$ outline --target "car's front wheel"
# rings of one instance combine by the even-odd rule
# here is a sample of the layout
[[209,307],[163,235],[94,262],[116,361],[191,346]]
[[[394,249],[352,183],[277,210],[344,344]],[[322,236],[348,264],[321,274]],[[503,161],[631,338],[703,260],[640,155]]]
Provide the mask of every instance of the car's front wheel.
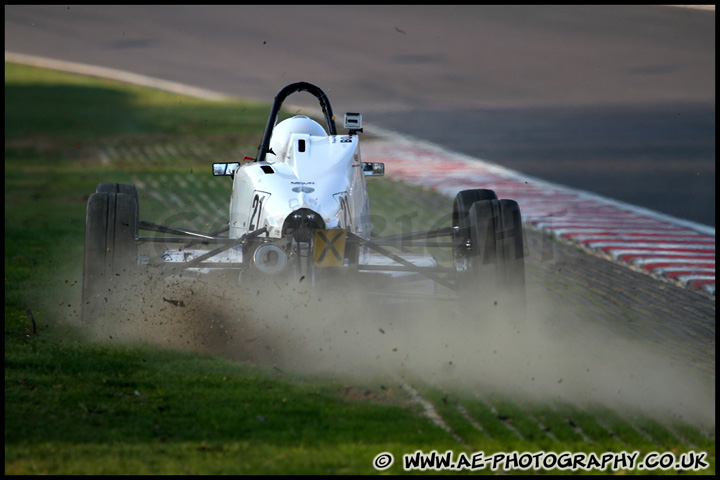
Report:
[[95,319],[111,310],[114,306],[120,285],[132,278],[137,268],[137,253],[138,211],[136,195],[123,193],[97,192],[90,195],[87,204],[83,272],[82,303],[81,315],[84,324],[91,324]]
[[525,284],[524,245],[521,214],[517,202],[510,200],[485,199],[476,201],[472,204],[464,221],[459,221],[456,229],[458,245],[455,250],[455,264],[457,272],[458,289],[465,302],[470,301],[476,308],[495,307],[507,308],[518,312],[524,310],[525,300]]

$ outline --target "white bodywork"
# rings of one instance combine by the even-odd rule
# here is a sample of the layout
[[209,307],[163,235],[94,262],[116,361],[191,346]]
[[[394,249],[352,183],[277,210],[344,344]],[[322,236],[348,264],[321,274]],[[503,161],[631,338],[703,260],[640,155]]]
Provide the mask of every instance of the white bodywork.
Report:
[[[400,271],[400,266],[437,267],[434,257],[420,254],[401,253],[392,259],[370,248],[371,228],[366,176],[381,176],[385,172],[383,163],[362,163],[357,132],[362,132],[362,116],[356,113],[346,113],[345,120],[346,135],[337,134],[330,108],[324,93],[312,85],[300,83],[287,86],[276,97],[257,157],[245,163],[213,163],[213,175],[233,177],[228,223],[228,241],[238,241],[217,254],[208,254],[207,248],[184,248],[167,250],[161,255],[164,262],[190,265],[184,271],[204,274],[216,269],[235,269],[243,275],[292,275],[299,281],[306,277],[314,285],[317,277],[329,278],[337,268],[380,275],[401,281],[400,289],[405,290],[411,284],[424,284],[423,293],[432,293],[435,287],[434,282],[416,272]],[[280,105],[286,96],[297,91],[309,91],[319,99],[326,117],[327,130],[310,118],[298,115],[276,124]]]
[[243,165],[235,171],[229,214],[229,238],[236,238],[260,228],[267,227],[268,237],[278,239],[282,237],[282,228],[287,217],[297,210],[308,209],[319,215],[326,229],[344,229],[368,239],[370,234],[369,213],[369,201],[357,135],[315,136],[295,133],[291,135],[289,148],[283,158],[275,159],[275,155],[267,154],[268,161]]

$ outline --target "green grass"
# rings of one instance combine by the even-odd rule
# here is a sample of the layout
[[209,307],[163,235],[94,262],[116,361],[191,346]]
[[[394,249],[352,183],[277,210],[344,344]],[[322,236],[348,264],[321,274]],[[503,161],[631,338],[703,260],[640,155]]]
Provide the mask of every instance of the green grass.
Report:
[[[75,341],[55,341],[45,332],[18,345],[6,362],[6,472],[13,473],[183,473],[186,469],[199,473],[280,473],[370,471],[368,460],[377,447],[398,449],[420,436],[427,447],[436,443],[450,445],[443,433],[424,422],[412,409],[343,399],[341,385],[324,382],[289,380],[265,368],[241,366],[222,359],[143,347],[118,348],[96,347]],[[388,424],[399,427],[389,432]]]
[[210,102],[110,81],[58,72],[39,74],[39,70],[6,62],[5,67],[5,141],[48,137],[70,147],[86,141],[94,141],[107,136],[112,137],[127,135],[176,135],[198,137],[232,135],[242,139],[257,136],[257,125],[264,126],[269,108],[265,105],[244,101]]
[[[140,184],[141,218],[209,230],[223,222],[230,190],[229,179],[211,177],[208,164],[219,159],[255,154],[269,106],[243,102],[207,102],[122,84],[5,63],[5,474],[183,474],[284,473],[354,474],[375,473],[371,461],[379,452],[393,452],[396,463],[386,472],[402,474],[401,455],[419,450],[445,452],[563,450],[580,451],[708,451],[711,468],[702,473],[714,473],[715,438],[687,425],[674,426],[674,433],[647,418],[631,422],[612,411],[579,409],[568,405],[525,404],[503,397],[478,398],[461,392],[447,392],[414,379],[413,383],[453,431],[451,435],[422,415],[422,408],[398,385],[382,381],[290,374],[268,365],[235,362],[219,356],[178,350],[153,344],[119,345],[89,342],[78,325],[85,207],[88,196],[101,180]],[[377,233],[392,234],[404,228],[425,229],[444,221],[440,212],[450,212],[450,199],[385,178],[370,180],[372,212],[381,212],[375,225]],[[568,422],[568,418],[593,441],[589,444]]]

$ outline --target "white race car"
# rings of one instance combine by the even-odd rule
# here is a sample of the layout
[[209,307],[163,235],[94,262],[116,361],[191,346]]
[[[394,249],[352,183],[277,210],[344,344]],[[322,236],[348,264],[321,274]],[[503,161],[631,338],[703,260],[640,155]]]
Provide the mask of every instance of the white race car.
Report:
[[[493,300],[498,293],[506,292],[518,302],[522,302],[525,287],[523,234],[520,209],[513,200],[499,200],[492,190],[480,189],[460,191],[454,199],[451,225],[439,229],[382,237],[372,235],[366,177],[384,175],[384,164],[362,162],[358,134],[363,131],[361,114],[347,113],[344,119],[345,134],[338,134],[329,100],[321,89],[304,81],[286,86],[276,95],[256,157],[245,162],[215,163],[212,167],[215,176],[229,176],[233,181],[227,226],[218,231],[206,233],[139,220],[137,188],[129,184],[101,183],[88,199],[83,276],[83,318],[86,322],[111,307],[114,285],[120,278],[153,268],[161,268],[165,274],[206,275],[221,271],[242,282],[271,277],[325,287],[343,284],[343,279],[351,279],[367,293],[398,296],[437,296]],[[295,92],[308,92],[318,99],[325,121],[325,127],[302,114],[277,123],[284,99]],[[139,254],[138,246],[150,242],[162,244],[161,254],[154,258]],[[428,251],[435,247],[452,250],[452,260],[443,265]],[[155,232],[155,236],[142,236],[139,232]],[[413,247],[421,247],[421,253],[411,251]]]

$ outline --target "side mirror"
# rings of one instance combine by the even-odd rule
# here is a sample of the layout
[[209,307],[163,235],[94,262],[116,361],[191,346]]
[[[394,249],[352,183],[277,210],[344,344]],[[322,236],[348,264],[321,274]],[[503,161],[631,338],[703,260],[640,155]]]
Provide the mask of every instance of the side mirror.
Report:
[[363,172],[365,176],[384,176],[384,163],[372,162],[363,162],[362,165]]
[[213,163],[213,176],[234,176],[235,171],[239,168],[240,162],[230,162],[228,163]]

